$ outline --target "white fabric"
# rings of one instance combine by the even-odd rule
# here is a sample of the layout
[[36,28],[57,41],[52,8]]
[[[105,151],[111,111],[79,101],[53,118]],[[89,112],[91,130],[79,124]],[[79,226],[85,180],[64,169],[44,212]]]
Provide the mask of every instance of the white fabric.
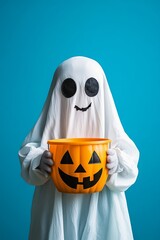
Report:
[[[122,126],[104,73],[100,65],[94,60],[84,57],[73,57],[63,62],[57,69],[54,75],[50,90],[42,112],[36,124],[24,141],[19,153],[22,169],[22,176],[27,182],[36,186],[33,202],[31,219],[30,240],[133,240],[129,216],[124,191],[127,189],[135,182],[138,172],[137,165],[139,153],[135,145],[125,133]],[[102,192],[91,194],[65,194],[57,191],[50,177],[46,178],[43,173],[37,169],[43,151],[48,148],[47,143],[47,139],[64,138],[71,138],[74,137],[106,137],[112,140],[111,148],[115,149],[118,159],[118,163],[121,170],[110,176]],[[74,96],[70,98],[65,98],[61,91],[61,84],[65,78],[72,78],[76,82],[77,90]],[[93,97],[87,96],[84,89],[86,79],[93,77],[99,82],[99,91],[97,95]],[[91,102],[91,106],[86,112],[78,111],[73,107],[76,105],[80,108],[86,108]]]
[[115,149],[109,149],[107,152],[107,167],[109,171],[108,172],[109,175],[111,175],[115,173],[123,171],[123,167],[121,167],[119,163],[117,154]]

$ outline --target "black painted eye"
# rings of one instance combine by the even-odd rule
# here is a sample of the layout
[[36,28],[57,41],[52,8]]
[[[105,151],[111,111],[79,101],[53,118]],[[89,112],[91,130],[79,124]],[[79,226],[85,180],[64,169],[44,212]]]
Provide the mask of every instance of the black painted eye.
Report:
[[67,98],[69,98],[73,96],[76,92],[77,89],[76,84],[74,80],[70,78],[68,78],[64,80],[61,87],[62,94]]
[[68,151],[64,154],[64,155],[61,161],[61,164],[73,164],[73,162],[70,155]]
[[85,90],[86,94],[90,97],[92,97],[96,96],[99,90],[99,86],[98,81],[94,78],[90,78],[86,81],[85,86]]
[[92,164],[101,163],[100,159],[97,153],[94,151],[89,162],[89,164]]

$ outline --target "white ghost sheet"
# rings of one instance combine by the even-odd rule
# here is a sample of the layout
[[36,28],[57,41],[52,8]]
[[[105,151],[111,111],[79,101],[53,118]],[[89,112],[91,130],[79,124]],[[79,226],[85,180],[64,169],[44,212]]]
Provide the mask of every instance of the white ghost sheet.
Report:
[[[95,61],[89,58],[83,57],[72,57],[61,64],[55,72],[49,93],[40,116],[32,130],[25,139],[19,152],[19,156],[21,164],[22,176],[28,183],[36,186],[33,200],[29,240],[115,240],[132,240],[133,236],[124,191],[128,189],[136,180],[138,173],[137,165],[139,157],[139,153],[135,145],[125,132],[120,121],[104,72],[100,65]],[[50,177],[46,178],[44,174],[37,168],[39,166],[41,157],[43,152],[48,149],[47,142],[50,139],[63,138],[74,138],[76,137],[81,138],[89,137],[108,138],[112,140],[111,148],[115,149],[118,159],[120,170],[109,177],[104,188],[101,192],[90,194],[66,194],[57,191]]]

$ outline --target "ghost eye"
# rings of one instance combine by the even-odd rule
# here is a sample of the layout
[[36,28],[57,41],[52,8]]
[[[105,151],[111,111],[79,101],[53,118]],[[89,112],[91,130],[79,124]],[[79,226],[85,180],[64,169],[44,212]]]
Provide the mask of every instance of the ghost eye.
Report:
[[90,97],[92,97],[96,96],[99,90],[99,86],[98,81],[94,78],[90,78],[86,81],[85,86],[85,90],[86,94]]
[[100,159],[96,152],[94,151],[89,162],[89,164],[92,164],[101,163]]
[[64,80],[61,87],[62,95],[63,93],[64,97],[69,98],[73,96],[76,92],[77,89],[76,84],[74,80],[70,78],[68,78]]

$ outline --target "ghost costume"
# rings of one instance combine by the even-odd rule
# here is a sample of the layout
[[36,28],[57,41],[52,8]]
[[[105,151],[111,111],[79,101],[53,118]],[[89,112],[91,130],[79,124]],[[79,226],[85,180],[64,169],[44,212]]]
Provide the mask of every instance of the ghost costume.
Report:
[[[121,123],[103,70],[97,62],[89,58],[83,57],[74,57],[65,61],[59,66],[55,72],[48,96],[44,105],[41,115],[32,130],[25,139],[19,152],[19,156],[21,164],[22,176],[28,183],[36,186],[32,205],[31,222],[29,240],[132,240],[133,238],[126,200],[124,191],[128,189],[136,180],[138,173],[137,164],[139,157],[139,153],[134,143],[125,133]],[[90,194],[70,194],[58,192],[53,182],[50,177],[47,177],[38,169],[43,151],[48,149],[47,141],[50,139],[65,138],[77,138],[93,137],[108,138],[112,140],[111,148],[115,149],[118,159],[118,163],[119,167],[117,172],[109,176],[105,186],[101,192]],[[88,78],[98,82],[98,91],[96,95],[92,94],[92,89],[88,95],[86,90]],[[70,79],[74,86],[74,92],[70,91],[68,96],[63,93],[62,85],[66,79]]]

